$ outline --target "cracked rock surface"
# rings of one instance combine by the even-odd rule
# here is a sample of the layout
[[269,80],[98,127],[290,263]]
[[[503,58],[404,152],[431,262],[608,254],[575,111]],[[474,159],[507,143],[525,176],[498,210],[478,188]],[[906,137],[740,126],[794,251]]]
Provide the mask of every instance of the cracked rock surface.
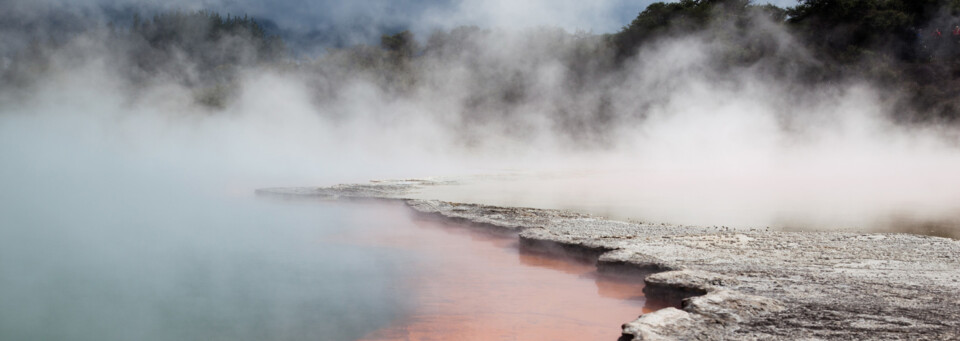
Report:
[[434,183],[430,181],[407,180],[325,188],[273,189],[259,190],[258,194],[319,196],[337,198],[370,198],[402,200],[415,211],[454,220],[518,231],[522,245],[554,249],[595,259],[600,271],[638,271],[652,274],[646,277],[647,289],[654,293],[659,290],[686,293],[682,309],[668,308],[644,315],[633,321],[610,321],[614,324],[623,323],[624,340],[692,339],[697,340],[738,339],[922,339],[937,340],[960,339],[960,241],[945,238],[905,234],[875,234],[824,232],[733,231],[719,228],[645,224],[614,221],[569,211],[451,203],[442,201],[403,199],[409,192]]

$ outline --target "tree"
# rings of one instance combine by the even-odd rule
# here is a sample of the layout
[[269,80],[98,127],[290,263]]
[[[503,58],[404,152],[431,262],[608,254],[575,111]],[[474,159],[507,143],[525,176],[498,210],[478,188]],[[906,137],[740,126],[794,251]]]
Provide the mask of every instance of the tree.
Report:
[[754,9],[759,9],[758,13],[764,13],[775,20],[778,15],[782,21],[783,13],[777,11],[775,6],[770,5],[760,6],[752,5],[749,0],[682,0],[678,2],[668,3],[658,2],[650,5],[636,17],[633,21],[611,37],[611,42],[616,50],[619,60],[632,55],[638,47],[645,43],[658,39],[701,32],[720,23],[734,23],[746,20],[752,14]]
[[394,52],[401,57],[411,57],[418,48],[417,44],[412,33],[407,30],[393,35],[382,35],[381,40],[381,48]]

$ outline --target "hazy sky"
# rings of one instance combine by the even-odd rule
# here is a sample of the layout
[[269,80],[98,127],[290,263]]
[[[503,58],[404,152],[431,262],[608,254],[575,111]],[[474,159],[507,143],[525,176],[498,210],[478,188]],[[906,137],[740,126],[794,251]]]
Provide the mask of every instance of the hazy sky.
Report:
[[[232,13],[242,13],[270,19],[287,28],[298,30],[310,30],[327,27],[379,26],[384,27],[410,27],[416,30],[463,25],[476,25],[486,27],[508,27],[559,26],[571,31],[580,29],[597,33],[614,32],[629,22],[653,0],[599,0],[593,1],[571,0],[384,0],[343,1],[335,0],[199,0],[19,0],[7,0],[5,5],[22,8],[33,8],[74,6],[92,8],[101,6],[112,7],[154,7],[170,9],[209,9]],[[782,6],[793,6],[797,0],[760,0],[756,3],[770,2]]]

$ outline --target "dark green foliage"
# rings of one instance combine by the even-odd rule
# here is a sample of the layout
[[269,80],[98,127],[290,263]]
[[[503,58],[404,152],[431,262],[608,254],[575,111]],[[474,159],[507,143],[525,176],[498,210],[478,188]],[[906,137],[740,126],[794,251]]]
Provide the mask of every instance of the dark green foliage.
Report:
[[[672,39],[692,35],[696,35],[720,48],[713,51],[716,55],[714,66],[723,69],[756,64],[760,60],[774,58],[784,58],[780,50],[782,37],[777,35],[786,18],[786,10],[772,5],[755,5],[747,0],[685,0],[675,3],[653,3],[645,10],[629,25],[610,37],[617,61],[621,62],[633,56],[642,46],[666,39]],[[789,63],[785,59],[776,63]],[[783,67],[775,67],[774,70],[783,70]]]
[[[125,36],[114,35],[114,39],[125,39],[136,68],[143,71],[133,75],[153,75],[160,73],[196,90],[197,103],[222,109],[227,98],[237,90],[233,79],[237,68],[282,60],[285,53],[284,43],[279,37],[269,36],[257,21],[247,16],[224,16],[213,12],[201,11],[189,13],[175,11],[155,14],[151,19],[144,20],[139,14],[133,14],[132,23]],[[134,82],[148,82],[149,78],[139,79],[135,77]]]
[[877,46],[884,44],[897,48],[901,52],[911,44],[914,39],[917,26],[923,22],[924,13],[910,10],[900,1],[848,0],[803,1],[798,6],[788,9],[789,21],[798,33],[807,38],[813,46],[840,51],[858,53],[863,48]]
[[151,20],[142,20],[138,13],[134,15],[131,31],[133,36],[142,39],[155,51],[144,51],[148,53],[156,53],[156,50],[167,52],[176,50],[184,53],[201,63],[203,67],[216,67],[221,64],[245,64],[273,59],[282,56],[284,47],[282,41],[277,37],[268,37],[262,27],[253,19],[246,16],[240,17],[223,17],[217,13],[203,11],[188,13],[177,11],[155,14]]
[[[785,9],[770,5],[755,5],[743,0],[682,0],[678,2],[652,4],[629,25],[608,38],[620,61],[629,58],[641,47],[659,40],[694,34],[723,46],[716,60],[720,69],[745,65],[753,65],[761,61],[779,78],[785,75],[776,73],[793,67],[796,76],[790,80],[810,84],[856,79],[868,80],[887,89],[907,94],[907,100],[899,112],[910,120],[951,120],[957,116],[960,82],[955,81],[960,71],[960,37],[952,35],[952,28],[960,24],[960,0],[799,0],[797,6]],[[779,38],[763,31],[765,25],[758,25],[760,18],[781,26],[798,38],[801,44],[793,46],[797,53],[810,53],[816,62],[811,63],[798,59],[793,60],[778,49]],[[938,28],[941,36],[933,35]]]
[[[798,6],[788,9],[790,26],[811,52],[827,66],[810,72],[821,76],[815,79],[828,80],[854,77],[870,80],[879,85],[905,94],[907,100],[900,104],[899,119],[911,121],[954,121],[957,117],[957,99],[960,94],[960,84],[956,80],[960,72],[960,64],[954,62],[960,58],[960,37],[952,35],[951,29],[960,23],[960,0],[802,0]],[[933,34],[939,29],[942,35]]]
[[760,6],[756,6],[755,9],[774,22],[784,22],[787,18],[787,10],[776,6],[771,4],[767,4]]
[[[368,79],[390,93],[400,96],[429,80],[424,75],[440,66],[470,74],[477,87],[463,102],[465,107],[479,113],[499,112],[506,115],[538,94],[530,89],[529,71],[550,62],[561,68],[565,87],[575,93],[590,93],[631,76],[628,67],[638,51],[668,40],[695,43],[710,55],[702,70],[721,80],[746,69],[789,85],[810,86],[854,80],[868,81],[907,99],[900,104],[905,120],[956,119],[960,104],[960,36],[952,36],[951,28],[960,24],[960,0],[800,0],[795,7],[784,9],[769,4],[759,5],[747,0],[684,0],[651,4],[616,34],[598,35],[543,28],[527,31],[519,53],[500,55],[494,49],[504,40],[499,31],[469,26],[433,32],[421,47],[410,31],[381,35],[379,46],[361,45],[330,50],[320,58],[327,61],[323,73],[341,81],[318,85],[332,94],[342,82],[358,77]],[[237,90],[236,71],[250,66],[282,64],[286,60],[283,40],[267,34],[261,24],[247,16],[233,16],[204,11],[188,13],[176,11],[147,16],[127,13],[129,20],[109,25],[110,46],[129,69],[133,84],[148,83],[158,75],[196,90],[197,102],[214,107],[225,107],[228,97]],[[6,84],[24,84],[46,69],[46,52],[69,38],[45,39],[29,46],[23,45],[0,76]],[[592,110],[600,117],[611,110],[609,101],[601,100],[582,109],[575,100],[556,111],[558,119],[575,121],[579,112]],[[931,34],[940,28],[942,37]]]
[[381,47],[389,51],[395,52],[402,56],[408,57],[412,55],[417,48],[417,44],[412,33],[406,30],[393,35],[383,35],[381,38]]
[[[922,47],[925,39],[932,38],[932,32],[939,28],[946,38],[956,19],[950,19],[960,13],[960,1],[956,0],[803,0],[799,5],[788,10],[789,21],[799,34],[815,47],[830,49],[825,52],[841,59],[850,59],[859,57],[858,53],[868,50],[895,53],[897,58],[906,60],[921,59],[929,56],[925,53],[918,53],[918,46]],[[855,55],[845,55],[848,51]]]
[[749,0],[683,0],[673,3],[666,3],[660,2],[651,4],[629,24],[611,38],[618,55],[621,59],[632,55],[638,47],[644,44],[668,37],[674,37],[703,31],[721,26],[725,23],[733,23],[742,26],[742,22],[750,19],[749,16],[759,13],[765,13],[775,20],[782,19],[784,15],[773,5],[758,6],[752,5]]

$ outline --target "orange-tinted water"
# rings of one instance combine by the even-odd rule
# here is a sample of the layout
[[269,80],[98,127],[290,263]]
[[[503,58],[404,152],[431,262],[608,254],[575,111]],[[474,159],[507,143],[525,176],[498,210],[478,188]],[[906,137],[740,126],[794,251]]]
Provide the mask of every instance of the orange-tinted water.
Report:
[[415,254],[417,259],[409,276],[396,283],[408,289],[413,306],[409,312],[386,328],[370,332],[363,340],[615,340],[621,335],[619,325],[653,309],[645,306],[642,281],[635,277],[616,277],[596,274],[594,265],[526,252],[519,252],[516,234],[492,232],[481,228],[416,219],[414,224],[398,221],[397,228],[379,229],[373,234],[337,237],[340,241],[352,240],[369,245],[402,249]]

